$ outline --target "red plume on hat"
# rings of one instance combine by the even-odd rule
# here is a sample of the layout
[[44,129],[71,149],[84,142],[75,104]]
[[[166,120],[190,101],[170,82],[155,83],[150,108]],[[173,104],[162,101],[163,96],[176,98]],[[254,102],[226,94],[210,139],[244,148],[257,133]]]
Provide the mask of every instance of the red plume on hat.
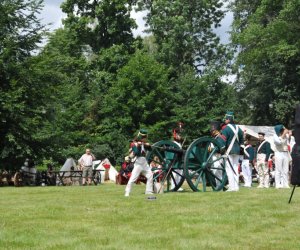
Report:
[[176,139],[178,134],[179,136],[183,131],[183,124],[184,126],[183,122],[178,122],[177,125],[177,127],[173,129],[173,138]]

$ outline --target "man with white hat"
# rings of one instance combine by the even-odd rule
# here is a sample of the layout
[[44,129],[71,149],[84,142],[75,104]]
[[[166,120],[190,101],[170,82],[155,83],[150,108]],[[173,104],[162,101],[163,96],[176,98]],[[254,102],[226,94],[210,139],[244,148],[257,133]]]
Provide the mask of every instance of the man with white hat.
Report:
[[138,133],[138,134],[135,140],[130,145],[132,153],[136,159],[135,158],[134,167],[131,176],[129,180],[125,189],[125,196],[128,197],[132,189],[133,183],[137,180],[140,175],[141,174],[142,174],[147,178],[146,189],[145,194],[152,194],[153,192],[153,174],[149,165],[146,159],[146,151],[151,148],[150,144],[146,142],[147,138],[147,131],[143,129],[141,129]]

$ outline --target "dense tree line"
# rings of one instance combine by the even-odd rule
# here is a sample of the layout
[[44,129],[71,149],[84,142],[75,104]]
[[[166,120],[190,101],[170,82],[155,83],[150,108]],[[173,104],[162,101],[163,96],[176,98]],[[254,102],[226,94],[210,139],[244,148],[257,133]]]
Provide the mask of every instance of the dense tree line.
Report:
[[[1,167],[19,167],[25,157],[33,157],[39,164],[44,161],[63,162],[67,156],[79,157],[85,147],[91,147],[99,159],[106,157],[119,164],[127,150],[128,142],[140,127],[148,128],[151,142],[170,138],[172,129],[178,120],[185,122],[186,144],[207,133],[209,121],[213,119],[221,119],[226,110],[234,110],[239,121],[244,123],[272,125],[277,122],[291,123],[294,104],[299,101],[299,24],[297,15],[300,5],[297,1],[232,1],[230,7],[235,16],[231,32],[232,44],[224,45],[214,31],[224,17],[226,9],[221,0],[201,1],[171,1],[149,0],[145,1],[105,0],[65,0],[61,7],[67,16],[63,21],[64,27],[49,33],[36,16],[44,4],[39,0],[3,0],[0,4],[0,91]],[[133,9],[147,11],[146,21],[149,34],[144,38],[133,36],[132,29],[138,27],[130,14]],[[232,85],[223,81],[223,76],[230,72],[237,74],[237,79]],[[41,46],[43,37],[47,37],[46,45]]]
[[299,1],[295,0],[291,0],[287,1],[283,0],[273,1],[270,0],[260,1],[237,0],[232,3],[232,7],[235,17],[233,25],[232,36],[233,43],[237,49],[238,55],[236,65],[236,71],[239,77],[237,83],[242,91],[238,94],[244,103],[244,107],[251,105],[254,109],[250,116],[249,122],[260,125],[267,124],[273,124],[281,122],[290,127],[293,120],[295,104],[299,103],[300,83],[299,73],[300,55],[299,33],[300,25],[298,16],[300,5]]

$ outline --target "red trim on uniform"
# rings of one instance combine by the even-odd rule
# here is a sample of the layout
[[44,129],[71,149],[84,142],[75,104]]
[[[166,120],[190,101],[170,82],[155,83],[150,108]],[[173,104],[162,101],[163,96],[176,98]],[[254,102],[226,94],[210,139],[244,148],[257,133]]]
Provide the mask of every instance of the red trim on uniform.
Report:
[[226,136],[222,134],[221,133],[220,138],[223,139],[225,142],[227,140]]
[[221,126],[221,130],[225,129],[227,125],[228,124],[224,124]]
[[177,133],[176,130],[177,129],[173,129],[173,138],[176,138]]

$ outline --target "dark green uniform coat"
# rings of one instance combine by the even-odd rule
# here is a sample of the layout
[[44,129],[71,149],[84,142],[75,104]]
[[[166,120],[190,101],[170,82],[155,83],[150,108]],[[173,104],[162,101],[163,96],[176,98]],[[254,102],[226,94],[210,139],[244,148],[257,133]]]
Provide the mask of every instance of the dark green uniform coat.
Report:
[[[269,157],[271,153],[271,148],[270,143],[264,140],[264,141],[263,141],[256,146],[256,155],[259,154],[266,154],[265,162],[266,161],[270,160],[269,159]],[[259,148],[259,146],[264,142],[264,144]],[[259,153],[257,150],[259,149]]]
[[[243,144],[244,141],[243,136],[243,132],[239,127],[237,137],[229,154],[235,154],[239,155],[240,153],[240,145]],[[222,131],[223,138],[225,139],[225,143],[226,149],[228,148],[231,143],[232,140],[234,136],[234,133],[232,129],[231,129],[228,124]],[[234,128],[235,130],[237,125],[233,124],[231,124]]]

